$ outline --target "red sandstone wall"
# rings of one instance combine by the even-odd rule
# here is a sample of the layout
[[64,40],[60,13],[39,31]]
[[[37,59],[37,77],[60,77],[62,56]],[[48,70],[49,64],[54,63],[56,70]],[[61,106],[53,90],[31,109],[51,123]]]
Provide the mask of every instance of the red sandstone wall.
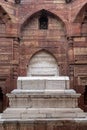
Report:
[[[39,29],[39,23],[38,18],[41,12],[41,11],[36,14],[29,19],[28,20],[26,24],[26,26],[23,26],[22,33],[22,41],[20,42],[21,46],[20,45],[21,52],[20,57],[20,61],[21,75],[26,75],[27,66],[28,66],[30,58],[32,57],[32,55],[38,51],[43,49],[48,51],[49,52],[53,55],[54,55],[56,59],[61,71],[60,70],[60,75],[67,75],[67,43],[65,35],[66,33],[65,27],[62,21],[54,15],[49,12],[47,12],[49,22],[48,23],[48,29],[42,30],[44,29]],[[24,54],[21,53],[23,52]],[[24,70],[22,70],[23,68]],[[25,74],[24,72],[25,71]]]

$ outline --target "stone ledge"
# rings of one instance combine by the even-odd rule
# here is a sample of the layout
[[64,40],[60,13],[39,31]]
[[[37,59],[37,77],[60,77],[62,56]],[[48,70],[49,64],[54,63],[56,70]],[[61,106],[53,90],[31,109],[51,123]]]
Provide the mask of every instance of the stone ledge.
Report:
[[52,76],[46,77],[47,76],[43,77],[35,76],[37,77],[33,76],[30,76],[32,77],[18,77],[18,81],[21,80],[69,80],[69,77],[67,76]]
[[37,118],[35,119],[41,118],[39,119],[48,118],[58,118],[56,119],[61,118],[85,118],[86,116],[84,112],[83,114],[83,111],[79,108],[54,108],[56,109],[52,108],[22,108],[24,109],[20,108],[9,108],[5,110],[2,116],[2,119],[33,119]]
[[53,77],[18,77],[17,83],[17,87],[18,89],[31,90],[42,90],[46,89],[51,90],[55,90],[60,89],[58,90],[64,89],[62,90],[67,89],[69,89],[69,77],[65,76],[66,77],[62,76],[53,76],[55,77],[51,76]]
[[40,93],[38,94],[44,94],[42,93],[50,95],[48,94],[57,94],[55,93],[60,94],[76,94],[76,91],[72,89],[66,90],[59,89],[61,90],[58,89],[54,90],[45,89],[43,90],[44,89],[40,90],[39,89],[37,90],[24,90],[20,89],[16,89],[14,90],[10,93],[15,94],[34,94],[32,93],[36,94]]

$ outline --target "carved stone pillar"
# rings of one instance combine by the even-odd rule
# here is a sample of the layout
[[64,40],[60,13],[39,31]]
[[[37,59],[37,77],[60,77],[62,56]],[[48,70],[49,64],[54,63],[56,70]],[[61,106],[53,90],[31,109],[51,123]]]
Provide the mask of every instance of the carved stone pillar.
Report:
[[18,71],[19,61],[19,39],[18,38],[14,38],[13,45],[13,60],[12,64],[13,72],[13,79],[17,79],[18,75]]
[[70,87],[73,88],[74,86],[74,53],[73,42],[73,38],[72,37],[68,37],[68,66],[69,70],[68,68],[70,80]]
[[14,53],[13,51],[13,59],[16,60],[17,63],[19,60],[19,46],[20,42],[18,38],[14,38],[13,49]]
[[70,37],[68,39],[68,59],[70,64],[72,64],[74,61],[74,52],[73,43],[73,39],[74,38]]

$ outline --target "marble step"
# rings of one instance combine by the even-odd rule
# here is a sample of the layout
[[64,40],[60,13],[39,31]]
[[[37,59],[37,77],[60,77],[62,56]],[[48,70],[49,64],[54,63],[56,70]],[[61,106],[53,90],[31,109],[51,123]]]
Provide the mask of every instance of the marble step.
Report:
[[9,98],[9,106],[12,107],[16,108],[17,106],[17,108],[20,107],[38,108],[40,107],[45,108],[54,108],[52,107],[57,108],[74,108],[78,106],[78,101],[77,101],[80,95],[81,94],[75,94],[77,93],[73,90],[63,90],[53,91],[45,90],[47,91],[43,90],[44,91],[40,90],[36,91],[37,90],[33,91],[35,90],[31,91],[33,90],[20,90],[16,89],[18,90],[14,90],[11,92],[12,93],[7,95]]
[[85,118],[86,116],[84,112],[79,108],[54,108],[56,109],[52,108],[7,108],[4,112],[2,116],[2,119],[36,119],[34,118],[38,119],[38,118],[42,119],[47,118],[52,118],[50,119],[55,118]]
[[39,89],[41,90],[37,89],[38,90],[34,89],[30,90],[29,89],[27,90],[19,89],[15,89],[10,93],[13,94],[20,94],[33,95],[65,95],[63,94],[67,95],[71,95],[76,94],[76,91],[72,89],[63,89],[65,90],[61,89],[55,89],[57,90],[53,89],[55,90],[51,89],[50,90],[48,89]]

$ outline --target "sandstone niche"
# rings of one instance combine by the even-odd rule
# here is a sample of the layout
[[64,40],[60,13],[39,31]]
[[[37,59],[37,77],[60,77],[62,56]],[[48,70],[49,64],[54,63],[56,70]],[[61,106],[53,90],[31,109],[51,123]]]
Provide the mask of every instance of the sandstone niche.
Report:
[[59,68],[57,64],[56,59],[49,53],[45,51],[40,51],[34,55],[31,59],[29,64],[27,72],[27,76],[59,76]]

